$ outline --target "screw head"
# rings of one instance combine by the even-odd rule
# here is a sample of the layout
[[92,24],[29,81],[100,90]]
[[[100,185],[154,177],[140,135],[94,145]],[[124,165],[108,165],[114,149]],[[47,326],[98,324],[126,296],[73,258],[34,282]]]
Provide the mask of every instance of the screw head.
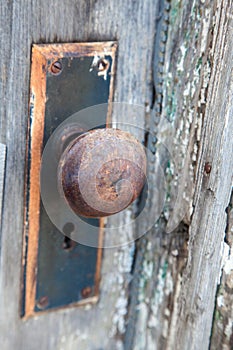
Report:
[[92,291],[92,288],[88,286],[88,287],[83,288],[81,292],[83,298],[87,298],[91,295]]
[[38,300],[37,305],[38,308],[43,310],[44,309],[48,306],[49,302],[48,296],[44,296],[42,297]]
[[97,64],[97,68],[99,72],[103,72],[107,70],[108,70],[109,66],[109,62],[105,59],[104,60],[103,58],[99,60]]
[[97,129],[81,135],[70,144],[64,152],[61,158],[58,169],[58,184],[61,193],[75,213],[82,216],[91,218],[108,216],[121,211],[134,201],[140,194],[146,179],[146,155],[143,147],[137,139],[129,133],[116,129]]
[[52,74],[57,75],[61,73],[62,69],[62,63],[60,61],[57,61],[53,62],[50,69],[51,69]]

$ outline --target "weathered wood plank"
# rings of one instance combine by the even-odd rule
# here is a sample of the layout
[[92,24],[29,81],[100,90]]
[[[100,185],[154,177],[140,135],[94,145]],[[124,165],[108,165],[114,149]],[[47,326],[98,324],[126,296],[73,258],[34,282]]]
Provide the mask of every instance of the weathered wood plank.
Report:
[[[133,340],[133,349],[154,349],[155,344],[157,349],[208,349],[216,291],[221,270],[222,248],[224,241],[226,222],[225,210],[228,205],[232,182],[232,169],[233,165],[232,142],[233,127],[232,112],[232,1],[213,1],[199,2],[194,1],[173,1],[171,5],[169,30],[167,42],[163,75],[162,108],[161,121],[153,122],[159,142],[154,145],[159,156],[159,163],[167,174],[166,201],[162,219],[155,226],[153,231],[145,237],[144,243],[139,244],[138,250],[143,256],[138,258],[140,262],[135,269],[135,274],[140,273],[140,277],[134,291],[138,294],[137,316]],[[157,163],[149,175],[154,176],[155,187],[160,188],[160,181],[155,177],[158,172]],[[207,175],[204,170],[206,162],[212,163],[211,174]],[[153,214],[153,206],[157,204],[152,195],[152,206],[148,208],[149,215]],[[160,150],[162,144],[166,146],[170,154]],[[141,223],[141,230],[145,229],[145,223]],[[174,230],[182,219],[182,223]],[[165,232],[173,230],[169,235]]]
[[[162,1],[142,0],[129,2],[99,1],[70,0],[64,3],[51,0],[49,4],[44,0],[28,2],[18,0],[1,2],[0,9],[1,38],[0,95],[0,142],[6,143],[8,150],[8,160],[6,166],[4,216],[2,228],[2,240],[0,282],[0,316],[1,346],[5,349],[106,349],[187,349],[208,349],[216,289],[221,269],[221,256],[226,224],[225,209],[228,205],[232,178],[232,43],[232,0],[199,1],[195,0],[173,0],[171,4],[169,28],[164,32],[167,39],[163,67],[162,98],[159,102],[158,78],[156,74],[159,56],[154,46],[156,27],[161,14],[157,4]],[[159,154],[158,163],[151,163],[149,173],[157,189],[161,189],[162,180],[157,174],[159,164],[165,172],[166,184],[166,202],[161,219],[145,237],[138,242],[104,251],[100,300],[97,305],[54,312],[23,321],[19,317],[21,251],[22,247],[25,150],[27,129],[31,43],[90,41],[117,40],[119,45],[114,101],[133,103],[146,106],[145,113],[139,113],[134,120],[140,128],[147,124],[160,141],[156,145]],[[148,218],[155,213],[158,195],[152,190],[148,207]],[[122,229],[118,231],[122,241],[134,239],[133,229]],[[130,122],[127,113],[114,114],[115,120]],[[130,221],[130,212],[121,216],[116,224],[124,224]],[[117,238],[109,235],[105,237],[108,246],[116,244]],[[206,162],[212,162],[212,172],[208,175],[203,170]],[[146,222],[142,222],[135,230],[145,232]],[[148,107],[154,107],[150,123]],[[142,140],[144,136],[140,131],[137,136]],[[162,110],[155,116],[159,104]]]
[[217,294],[215,312],[213,322],[213,327],[211,336],[210,349],[233,349],[233,333],[232,329],[233,325],[233,307],[232,309],[233,301],[233,235],[233,194],[231,200],[227,209],[227,227],[224,248],[224,253],[223,268],[221,278],[221,282]]
[[2,212],[3,194],[4,188],[4,184],[5,166],[6,149],[5,145],[0,143],[0,228],[1,230]]
[[[151,71],[153,52],[153,41],[157,12],[157,1],[149,0],[127,1],[98,1],[72,0],[63,2],[39,0],[27,1],[17,0],[15,1],[2,1],[0,5],[1,45],[1,72],[0,107],[0,141],[7,144],[8,158],[6,169],[5,188],[7,195],[4,205],[4,219],[2,229],[1,271],[0,290],[0,313],[1,347],[5,349],[85,349],[122,349],[122,339],[125,329],[125,315],[127,311],[128,295],[128,287],[131,276],[131,269],[133,258],[134,244],[118,248],[105,250],[102,269],[101,292],[100,301],[95,307],[77,308],[51,313],[23,321],[19,318],[20,284],[23,223],[23,205],[25,153],[28,111],[31,43],[67,42],[117,40],[119,44],[114,101],[151,105],[152,95],[151,83],[152,77]],[[140,127],[144,126],[144,114],[134,120]],[[114,238],[109,235],[105,238],[109,245],[114,245]],[[124,242],[124,235],[133,234],[122,230],[119,234]],[[121,120],[129,122],[127,115],[123,115]],[[123,216],[122,221],[130,220]]]
[[[217,287],[221,271],[221,266],[226,227],[226,209],[229,203],[232,185],[233,167],[233,117],[233,55],[232,48],[233,42],[232,21],[229,15],[233,10],[233,1],[217,1],[216,4],[214,29],[212,43],[209,57],[212,61],[208,91],[206,98],[206,106],[202,128],[202,134],[197,167],[197,174],[195,186],[195,194],[193,203],[194,211],[191,219],[188,262],[183,272],[182,286],[178,301],[176,328],[176,336],[173,343],[175,347],[184,348],[191,342],[190,349],[208,348]],[[209,175],[205,173],[205,163],[209,161],[212,165],[212,169]]]

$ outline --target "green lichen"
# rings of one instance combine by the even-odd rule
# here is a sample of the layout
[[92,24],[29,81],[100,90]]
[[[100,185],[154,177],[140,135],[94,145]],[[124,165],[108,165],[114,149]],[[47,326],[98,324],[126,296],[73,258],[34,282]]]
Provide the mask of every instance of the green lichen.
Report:
[[190,31],[189,30],[185,30],[184,33],[184,38],[186,42],[189,42],[190,40]]
[[176,110],[177,105],[176,104],[175,100],[171,98],[170,100],[169,98],[168,104],[166,108],[166,115],[169,122],[173,122],[175,120]]
[[201,69],[202,63],[202,57],[199,57],[196,64],[196,69],[199,74]]
[[174,122],[176,114],[177,107],[177,103],[175,93],[175,88],[171,89],[171,83],[168,79],[167,84],[167,99],[165,109],[165,114],[167,119],[170,123]]
[[176,21],[179,16],[180,8],[182,7],[181,2],[180,0],[176,0],[178,1],[173,1],[172,4],[170,12],[170,18],[169,16],[170,22],[171,29],[174,26]]
[[218,309],[217,311],[216,309],[215,314],[215,319],[216,321],[220,321],[224,318],[223,317]]
[[168,265],[168,261],[165,261],[165,262],[162,268],[162,278],[165,279],[167,274]]

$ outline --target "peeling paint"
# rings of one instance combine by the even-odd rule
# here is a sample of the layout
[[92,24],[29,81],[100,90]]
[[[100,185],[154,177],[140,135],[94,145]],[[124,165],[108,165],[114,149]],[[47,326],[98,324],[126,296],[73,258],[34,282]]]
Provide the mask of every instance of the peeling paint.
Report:
[[201,53],[205,53],[207,45],[207,40],[210,27],[211,13],[210,9],[209,8],[205,8],[204,13],[203,26],[202,30],[201,47]]
[[184,61],[186,56],[187,50],[187,49],[184,44],[180,47],[180,49],[181,53],[179,63],[178,61],[177,67],[177,71],[182,72],[184,71]]

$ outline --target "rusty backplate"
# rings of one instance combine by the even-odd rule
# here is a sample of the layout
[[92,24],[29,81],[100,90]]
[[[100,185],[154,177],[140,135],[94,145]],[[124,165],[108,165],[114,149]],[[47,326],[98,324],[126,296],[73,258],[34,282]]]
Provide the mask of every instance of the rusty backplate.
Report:
[[[64,236],[51,222],[43,206],[40,196],[39,182],[40,178],[40,169],[42,153],[47,141],[53,132],[65,119],[84,108],[95,105],[112,101],[116,46],[116,42],[102,42],[98,43],[82,43],[34,45],[32,51],[31,81],[30,88],[30,110],[29,125],[27,174],[25,182],[25,226],[23,255],[21,316],[27,317],[39,312],[91,302],[95,302],[98,298],[98,292],[100,276],[101,254],[101,248],[94,248],[79,244]],[[103,225],[102,218],[91,223],[99,227],[99,240],[102,241],[102,233]],[[99,125],[106,125],[110,120],[110,107],[107,114],[102,116],[102,120],[98,120]]]

